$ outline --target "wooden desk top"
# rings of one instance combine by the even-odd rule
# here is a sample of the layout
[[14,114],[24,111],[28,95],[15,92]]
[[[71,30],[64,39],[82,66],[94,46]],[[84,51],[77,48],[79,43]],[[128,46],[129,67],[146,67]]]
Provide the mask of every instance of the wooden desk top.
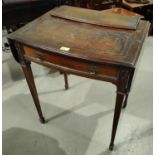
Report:
[[[83,59],[97,63],[104,63],[120,65],[133,67],[135,64],[138,57],[145,38],[148,32],[149,26],[149,22],[144,21],[140,21],[138,25],[136,30],[123,29],[117,28],[113,28],[105,26],[99,26],[78,21],[74,21],[51,16],[53,10],[50,11],[34,21],[16,31],[8,36],[9,39],[15,40],[23,44],[40,49],[70,57],[78,58]],[[70,7],[66,7],[68,11]],[[93,10],[89,12],[93,14]],[[74,9],[71,6],[72,11]]]
[[150,0],[150,2],[145,4],[135,3],[131,3],[127,2],[124,0],[122,2],[123,5],[131,9],[142,7],[150,5],[153,5],[153,0]]

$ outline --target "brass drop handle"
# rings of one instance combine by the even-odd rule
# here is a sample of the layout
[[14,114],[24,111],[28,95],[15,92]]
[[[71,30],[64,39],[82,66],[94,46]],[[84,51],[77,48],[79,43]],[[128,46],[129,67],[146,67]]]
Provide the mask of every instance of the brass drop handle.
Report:
[[89,70],[89,74],[94,75],[97,73],[97,67],[95,66],[91,66]]
[[44,61],[44,55],[42,53],[38,52],[37,51],[36,56],[40,61]]
[[95,75],[96,74],[95,70],[94,72],[90,71],[92,72],[88,72],[92,75]]

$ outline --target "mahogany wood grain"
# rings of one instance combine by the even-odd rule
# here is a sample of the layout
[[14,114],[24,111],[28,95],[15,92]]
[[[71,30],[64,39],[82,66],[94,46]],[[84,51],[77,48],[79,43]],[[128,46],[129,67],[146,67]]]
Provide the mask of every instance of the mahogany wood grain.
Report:
[[109,65],[102,65],[89,62],[82,60],[77,59],[73,59],[59,55],[43,51],[38,50],[25,46],[24,47],[25,57],[29,58],[30,59],[34,59],[39,62],[41,63],[50,62],[62,68],[62,66],[71,69],[75,71],[75,72],[80,71],[91,76],[101,76],[108,80],[110,79],[113,83],[116,83],[117,78],[118,74],[118,70],[119,72],[117,65],[116,67]]

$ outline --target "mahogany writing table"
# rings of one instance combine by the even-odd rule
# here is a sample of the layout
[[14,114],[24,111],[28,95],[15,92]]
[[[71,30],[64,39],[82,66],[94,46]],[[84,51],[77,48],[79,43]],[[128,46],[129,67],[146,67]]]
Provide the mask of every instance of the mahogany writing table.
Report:
[[13,53],[17,52],[18,57],[16,58],[20,63],[24,73],[41,121],[43,124],[45,121],[41,109],[30,64],[31,61],[60,71],[65,74],[65,78],[66,90],[68,87],[67,74],[72,74],[93,79],[110,82],[116,85],[117,89],[116,96],[116,100],[113,123],[112,130],[111,140],[109,148],[111,150],[113,149],[115,136],[120,115],[121,109],[126,107],[129,93],[135,69],[135,65],[139,56],[144,40],[148,32],[150,23],[146,21],[142,21],[137,17],[122,16],[111,14],[104,14],[98,11],[64,6],[60,7],[50,11],[32,22],[9,35],[8,37],[11,47]]

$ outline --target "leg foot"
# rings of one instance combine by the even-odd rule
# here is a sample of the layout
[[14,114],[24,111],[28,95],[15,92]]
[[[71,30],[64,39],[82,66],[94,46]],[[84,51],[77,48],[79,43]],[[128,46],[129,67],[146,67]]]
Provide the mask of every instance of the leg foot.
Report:
[[65,86],[65,89],[68,90],[69,88],[68,81],[68,77],[66,73],[64,73]]
[[65,85],[65,89],[68,90],[69,89],[67,85]]
[[47,123],[46,122],[43,116],[41,119],[40,117],[40,122],[43,124]]
[[112,151],[114,147],[114,144],[110,144],[109,146],[109,150]]

